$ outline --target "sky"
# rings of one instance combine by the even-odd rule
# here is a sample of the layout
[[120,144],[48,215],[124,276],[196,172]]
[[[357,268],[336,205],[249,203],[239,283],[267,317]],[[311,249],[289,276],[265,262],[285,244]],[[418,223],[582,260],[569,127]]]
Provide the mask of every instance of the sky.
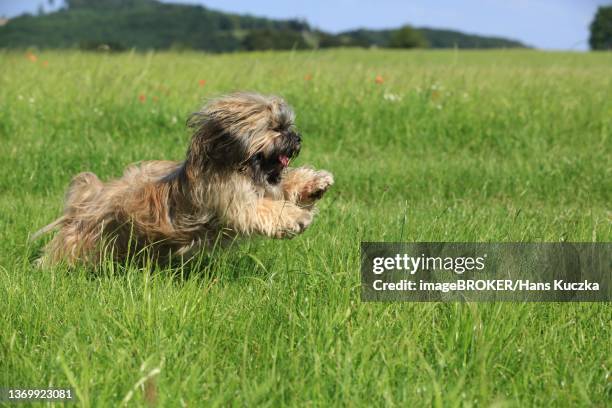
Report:
[[[611,5],[612,0],[334,0],[314,0],[295,2],[284,0],[162,0],[166,2],[200,4],[217,10],[276,18],[296,18],[305,19],[313,26],[327,31],[336,32],[357,28],[393,28],[407,23],[419,27],[445,28],[478,34],[499,36],[519,40],[528,45],[544,49],[569,50],[588,50],[589,25],[599,5]],[[0,0],[0,16],[11,17],[27,12],[34,13],[42,2],[46,9],[57,8],[61,0],[54,0],[54,6],[50,7],[47,0]]]

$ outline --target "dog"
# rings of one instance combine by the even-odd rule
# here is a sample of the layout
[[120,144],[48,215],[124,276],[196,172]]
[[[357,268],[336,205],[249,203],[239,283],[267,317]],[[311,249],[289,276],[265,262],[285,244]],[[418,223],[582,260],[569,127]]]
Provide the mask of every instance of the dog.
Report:
[[256,235],[274,238],[292,238],[309,227],[316,212],[315,204],[334,182],[331,172],[306,167],[290,168],[288,163],[300,153],[302,140],[294,125],[294,111],[281,97],[240,92],[212,99],[199,111],[190,116],[186,124],[194,132],[184,161],[149,161],[129,166],[121,178],[104,183],[92,172],[81,173],[73,178],[66,194],[63,216],[32,235],[34,239],[55,229],[60,229],[43,249],[39,265],[50,265],[59,263],[99,265],[102,260],[109,257],[115,261],[124,261],[133,254],[146,252],[157,261],[188,258],[219,243]]

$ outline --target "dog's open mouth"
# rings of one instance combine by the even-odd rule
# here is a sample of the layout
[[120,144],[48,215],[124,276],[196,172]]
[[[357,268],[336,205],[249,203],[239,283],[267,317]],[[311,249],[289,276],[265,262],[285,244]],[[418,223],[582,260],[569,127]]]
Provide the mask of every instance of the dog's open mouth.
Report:
[[278,160],[283,168],[287,167],[289,165],[290,159],[287,155],[284,155],[282,154],[278,156]]
[[262,164],[262,168],[265,172],[267,181],[271,184],[276,184],[280,181],[282,173],[289,165],[294,155],[292,152],[285,152],[277,155],[263,160]]

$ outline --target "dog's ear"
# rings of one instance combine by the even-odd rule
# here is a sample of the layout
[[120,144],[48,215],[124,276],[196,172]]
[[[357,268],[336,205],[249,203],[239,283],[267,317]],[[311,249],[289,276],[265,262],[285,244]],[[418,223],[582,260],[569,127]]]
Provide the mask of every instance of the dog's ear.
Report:
[[231,169],[235,168],[243,163],[248,159],[247,154],[247,149],[242,140],[229,132],[221,122],[209,113],[204,110],[192,114],[188,119],[187,126],[191,129],[193,133],[187,159],[190,164],[203,167],[212,165],[220,169]]

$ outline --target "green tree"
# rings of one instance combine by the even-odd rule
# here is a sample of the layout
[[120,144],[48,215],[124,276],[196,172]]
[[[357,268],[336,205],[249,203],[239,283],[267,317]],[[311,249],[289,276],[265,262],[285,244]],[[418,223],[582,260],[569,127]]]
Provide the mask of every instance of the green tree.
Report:
[[612,6],[607,6],[605,7],[599,7],[593,21],[590,26],[590,37],[589,42],[592,50],[612,50]]
[[409,25],[405,25],[393,33],[389,42],[389,46],[393,48],[425,48],[428,46],[427,42],[421,33],[410,26]]

